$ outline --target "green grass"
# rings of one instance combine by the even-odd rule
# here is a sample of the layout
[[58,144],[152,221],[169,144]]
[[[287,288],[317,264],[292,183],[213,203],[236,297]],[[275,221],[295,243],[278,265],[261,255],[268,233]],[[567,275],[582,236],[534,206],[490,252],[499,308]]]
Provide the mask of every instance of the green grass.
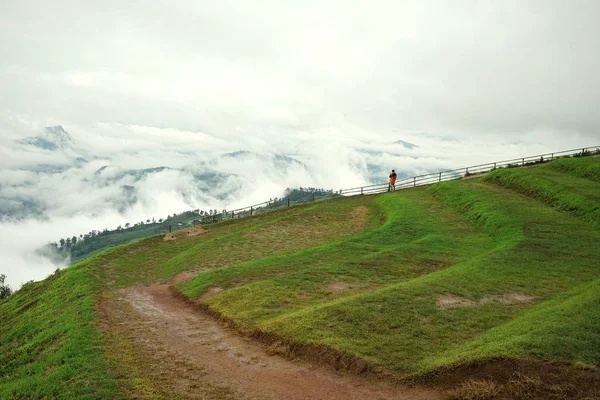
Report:
[[[361,196],[314,203],[266,213],[256,217],[211,224],[207,234],[168,241],[157,235],[98,255],[40,283],[29,285],[0,305],[3,324],[0,328],[0,398],[123,398],[123,376],[136,376],[138,386],[149,387],[134,346],[116,332],[103,336],[98,330],[100,315],[94,305],[118,288],[167,281],[184,271],[196,271],[195,279],[176,285],[184,295],[233,320],[241,330],[267,332],[293,343],[323,346],[364,360],[373,370],[382,370],[400,378],[414,377],[474,361],[497,358],[544,360],[596,368],[600,362],[600,271],[599,180],[595,178],[599,158],[562,159],[533,167],[498,170],[479,179],[455,181],[375,196]],[[127,362],[109,373],[118,353],[127,354]],[[212,297],[202,297],[213,286],[223,290]],[[444,307],[441,300],[458,302],[459,307]],[[531,302],[510,303],[517,294]]]
[[[238,220],[232,220],[207,226],[208,233],[193,237],[182,238],[174,241],[164,241],[162,236],[152,237],[118,249],[111,261],[111,266],[115,273],[117,284],[122,287],[137,283],[146,283],[169,279],[181,272],[194,269],[215,269],[271,255],[285,254],[309,247],[322,245],[373,227],[377,222],[377,216],[369,202],[365,202],[358,198],[353,198],[316,203],[263,214],[256,217]],[[354,218],[351,214],[356,207],[366,207],[367,215]]]
[[40,282],[28,284],[11,297],[0,303],[0,315],[2,320],[0,326],[0,399],[64,398],[69,399],[79,398],[94,399],[121,398],[116,378],[109,370],[103,350],[103,341],[96,324],[95,303],[95,293],[99,288],[99,282],[89,272],[87,263],[79,263]]
[[[267,257],[199,275],[191,282],[179,285],[179,289],[190,298],[197,299],[210,287],[219,287],[227,290],[202,301],[210,307],[235,321],[244,329],[256,329],[276,334],[297,343],[324,345],[365,360],[373,366],[400,375],[423,373],[442,366],[475,360],[483,354],[487,357],[536,357],[545,359],[592,363],[599,347],[595,337],[581,333],[581,345],[594,350],[583,353],[574,349],[561,358],[556,353],[558,343],[533,335],[528,340],[546,345],[540,348],[511,346],[509,341],[472,352],[472,342],[501,327],[508,330],[507,337],[517,331],[509,322],[535,315],[535,308],[599,276],[600,235],[585,213],[595,209],[582,207],[580,212],[558,207],[563,213],[539,203],[538,199],[551,203],[531,189],[532,198],[488,183],[503,183],[486,177],[483,181],[460,181],[435,185],[429,190],[416,189],[380,196],[374,202],[385,217],[385,223],[373,230],[333,243],[278,257]],[[533,303],[513,304],[490,302],[472,307],[442,309],[435,304],[441,296],[455,295],[473,302],[514,293],[534,297]],[[541,180],[529,169],[506,171],[522,174],[528,178],[522,185],[530,183],[537,188]],[[332,290],[336,282],[345,283],[343,291]],[[557,325],[569,330],[566,321],[559,319]],[[573,198],[592,200],[577,192]],[[559,193],[570,193],[554,183]],[[595,191],[593,186],[581,190]],[[572,218],[569,212],[583,219]]]
[[575,361],[579,366],[591,368],[597,365],[600,358],[600,335],[598,331],[598,321],[600,321],[600,278],[589,283],[583,284],[555,298],[534,307],[508,323],[492,329],[463,346],[452,349],[431,359],[430,368],[459,363],[472,359],[482,359],[495,357],[501,355],[512,358],[535,357],[568,363]]
[[[431,198],[422,197],[422,189],[407,193],[410,201],[391,196],[361,199],[363,203],[374,202],[382,211],[386,221],[374,230],[318,247],[274,257],[268,257],[205,273],[188,283],[179,286],[186,296],[197,297],[213,286],[228,289],[220,295],[207,300],[208,304],[248,328],[261,321],[305,306],[329,301],[333,299],[371,290],[424,275],[451,265],[491,246],[491,240],[463,222],[454,214],[443,209]],[[451,254],[447,252],[447,247],[457,245],[457,250]],[[437,209],[438,215],[428,212]],[[440,218],[446,219],[445,223],[439,222]]]
[[[586,179],[571,176],[564,173],[557,172],[555,164],[562,166],[569,165],[574,162],[578,167],[581,161],[589,161],[585,159],[567,159],[554,161],[550,164],[526,169],[498,169],[483,177],[484,182],[489,182],[513,189],[539,200],[561,211],[569,213],[593,224],[600,230],[600,191],[596,182]],[[599,159],[591,159],[595,163]]]
[[596,182],[600,182],[600,157],[591,157],[589,158],[569,158],[559,159],[554,161],[548,165],[549,168],[575,176],[592,180]]

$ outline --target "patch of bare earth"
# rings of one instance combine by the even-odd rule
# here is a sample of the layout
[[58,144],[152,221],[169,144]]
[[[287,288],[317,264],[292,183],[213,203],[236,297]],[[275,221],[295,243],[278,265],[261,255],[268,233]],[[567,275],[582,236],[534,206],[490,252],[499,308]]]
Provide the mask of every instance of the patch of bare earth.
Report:
[[585,369],[563,364],[553,364],[540,361],[500,359],[485,360],[437,371],[430,376],[423,378],[440,388],[446,390],[450,399],[464,400],[471,399],[497,399],[530,400],[566,399],[596,400],[600,398],[600,371],[596,369]]
[[223,289],[219,287],[210,287],[200,298],[200,300],[204,300],[205,299],[213,296],[223,291]]
[[338,294],[347,291],[350,287],[350,285],[346,282],[340,281],[329,285],[326,288],[327,291],[333,294]]
[[192,227],[184,229],[170,233],[168,233],[164,236],[163,240],[167,241],[170,240],[175,240],[179,238],[196,236],[201,234],[208,233],[204,228],[200,226],[195,226],[197,227]]
[[[168,393],[167,397],[219,399],[442,399],[440,392],[398,386],[387,382],[375,381],[302,362],[291,361],[276,355],[270,355],[261,345],[230,330],[175,295],[167,285],[155,285],[148,287],[128,289],[117,292],[114,299],[104,307],[103,330],[116,336],[125,336],[132,344],[131,354],[140,354],[141,359],[130,362],[136,368],[145,368],[141,375],[147,377],[149,384],[136,389],[132,397],[143,398],[153,397],[144,393],[146,387],[160,387],[159,398]],[[125,371],[125,375],[134,373]]]
[[210,270],[209,268],[199,268],[197,269],[196,269],[185,271],[179,274],[172,279],[171,283],[174,284],[185,282],[189,281],[201,273],[206,272]]
[[352,219],[359,223],[359,225],[363,225],[366,224],[368,218],[369,212],[369,211],[368,207],[364,206],[357,206],[352,209],[350,213]]
[[487,296],[482,298],[477,301],[462,297],[449,294],[439,295],[437,301],[437,307],[444,309],[467,307],[474,307],[484,305],[490,303],[497,303],[509,305],[528,303],[532,302],[535,298],[527,295],[516,293],[508,293],[510,294]]

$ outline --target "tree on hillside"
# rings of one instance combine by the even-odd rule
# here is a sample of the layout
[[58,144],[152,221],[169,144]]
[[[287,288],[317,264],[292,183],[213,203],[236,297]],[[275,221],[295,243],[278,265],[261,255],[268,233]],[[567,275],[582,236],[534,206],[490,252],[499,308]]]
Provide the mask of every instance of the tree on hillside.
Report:
[[8,284],[5,284],[6,275],[2,274],[0,274],[0,300],[8,297],[12,294],[12,290]]
[[77,236],[73,236],[71,239],[72,246],[73,245],[75,245],[76,244],[78,239]]
[[60,245],[61,248],[65,246],[65,239],[61,238],[59,241]]

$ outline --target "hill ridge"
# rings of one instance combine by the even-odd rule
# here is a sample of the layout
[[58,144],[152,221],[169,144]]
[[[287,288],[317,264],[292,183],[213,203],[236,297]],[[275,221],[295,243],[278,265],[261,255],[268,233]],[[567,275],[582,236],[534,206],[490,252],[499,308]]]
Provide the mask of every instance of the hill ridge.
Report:
[[[113,248],[56,273],[50,280],[26,285],[10,299],[0,302],[0,313],[8,319],[0,329],[0,397],[19,398],[35,392],[38,397],[61,397],[119,398],[141,396],[145,390],[189,396],[213,388],[214,380],[202,378],[201,368],[211,371],[210,363],[195,365],[192,358],[178,355],[180,375],[193,379],[179,388],[174,376],[160,378],[160,369],[173,364],[166,360],[145,356],[158,326],[134,334],[106,321],[137,321],[144,313],[117,300],[125,293],[171,282],[180,273],[192,279],[175,283],[172,290],[198,308],[264,343],[266,351],[288,357],[302,357],[390,382],[401,381],[433,385],[451,398],[467,398],[479,387],[491,398],[582,398],[598,396],[600,345],[597,338],[600,304],[598,270],[600,232],[591,217],[597,208],[557,207],[539,195],[539,188],[549,186],[564,204],[593,204],[600,182],[592,177],[582,183],[561,169],[594,171],[600,158],[590,157],[560,160],[523,169],[505,169],[474,179],[454,181],[374,196],[352,196],[276,210],[250,218],[230,220],[210,225],[207,234],[168,241],[157,235],[129,245]],[[461,307],[441,307],[440,298],[453,298]],[[98,319],[100,304],[107,319]],[[194,342],[193,333],[179,340]],[[99,371],[88,368],[94,358]],[[510,374],[501,371],[510,366],[516,368]]]

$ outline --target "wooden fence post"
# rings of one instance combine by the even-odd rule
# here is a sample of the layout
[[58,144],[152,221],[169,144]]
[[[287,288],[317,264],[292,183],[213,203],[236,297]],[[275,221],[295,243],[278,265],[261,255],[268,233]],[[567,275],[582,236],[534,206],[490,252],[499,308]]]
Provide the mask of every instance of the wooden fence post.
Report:
[[290,199],[288,196],[287,203],[288,208],[290,205]]
[[413,187],[416,187],[416,177],[417,176],[413,177]]
[[361,195],[363,195],[363,187],[361,187]]
[[253,207],[251,207],[250,210],[250,216],[254,215],[253,214]]
[[524,166],[524,157],[522,160],[522,166]]
[[442,174],[440,171],[439,176],[439,182],[441,182],[441,178]]

